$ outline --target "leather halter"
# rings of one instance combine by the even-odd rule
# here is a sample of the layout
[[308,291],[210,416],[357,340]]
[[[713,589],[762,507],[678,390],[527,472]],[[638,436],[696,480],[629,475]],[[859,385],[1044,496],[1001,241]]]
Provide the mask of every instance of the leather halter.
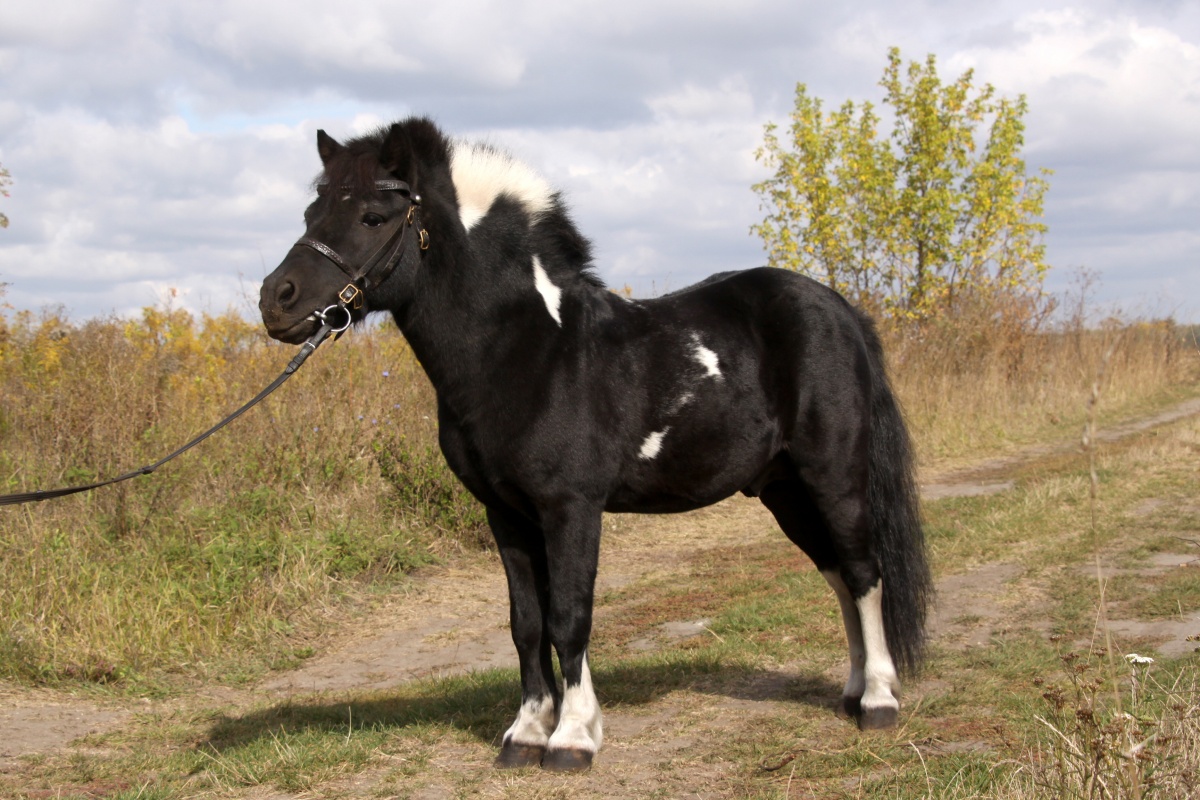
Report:
[[[304,246],[314,250],[331,261],[350,277],[351,281],[338,295],[341,306],[358,310],[363,304],[365,291],[386,281],[398,265],[402,256],[405,236],[410,227],[416,226],[418,230],[419,246],[422,251],[429,249],[429,235],[420,225],[419,217],[421,198],[412,192],[409,183],[400,180],[388,179],[375,181],[374,188],[379,191],[397,191],[410,199],[410,205],[399,227],[356,271],[333,248],[311,237],[300,237],[293,246]],[[318,193],[327,188],[326,183],[318,187]]]

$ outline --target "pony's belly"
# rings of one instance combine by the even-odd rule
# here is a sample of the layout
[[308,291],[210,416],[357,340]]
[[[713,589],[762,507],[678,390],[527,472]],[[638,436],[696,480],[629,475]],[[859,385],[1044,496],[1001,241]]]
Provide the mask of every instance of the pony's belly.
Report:
[[739,492],[756,495],[762,484],[772,479],[780,469],[779,460],[785,457],[771,453],[770,449],[754,447],[739,453],[725,451],[722,458],[713,458],[710,452],[703,458],[676,458],[658,465],[647,465],[629,475],[609,496],[604,509],[614,512],[641,513],[675,513],[693,510],[717,503]]
[[699,498],[668,494],[642,494],[620,491],[611,496],[604,510],[612,513],[680,513],[695,510],[718,502],[736,493],[736,489],[725,493]]

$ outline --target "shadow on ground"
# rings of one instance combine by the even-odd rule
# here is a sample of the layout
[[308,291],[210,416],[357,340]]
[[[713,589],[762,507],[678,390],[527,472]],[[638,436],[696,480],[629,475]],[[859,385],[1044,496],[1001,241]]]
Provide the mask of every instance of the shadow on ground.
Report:
[[[241,748],[261,739],[310,732],[348,733],[351,729],[392,730],[414,729],[426,726],[449,726],[467,733],[482,742],[495,744],[519,708],[519,678],[513,670],[489,670],[465,675],[414,682],[389,690],[370,693],[340,693],[336,700],[325,694],[307,697],[296,696],[266,708],[240,715],[219,717],[196,747],[222,752]],[[841,687],[821,672],[806,671],[790,675],[696,653],[657,658],[654,664],[626,664],[598,668],[593,674],[597,694],[606,712],[616,714],[653,703],[674,690],[689,690],[736,700],[793,702],[828,711],[832,715],[840,704]]]

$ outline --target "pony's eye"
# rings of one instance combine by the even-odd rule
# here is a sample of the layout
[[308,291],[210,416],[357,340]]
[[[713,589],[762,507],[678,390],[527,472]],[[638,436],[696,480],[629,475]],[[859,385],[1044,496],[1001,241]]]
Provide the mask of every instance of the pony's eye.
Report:
[[380,215],[372,213],[368,213],[363,216],[361,221],[363,225],[372,228],[378,227],[383,224],[384,220]]

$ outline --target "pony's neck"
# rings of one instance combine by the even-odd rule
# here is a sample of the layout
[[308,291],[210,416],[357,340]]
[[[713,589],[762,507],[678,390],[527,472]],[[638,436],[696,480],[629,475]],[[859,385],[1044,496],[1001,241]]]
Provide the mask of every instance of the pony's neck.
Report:
[[[431,246],[406,304],[394,315],[441,397],[450,399],[471,392],[487,391],[488,375],[498,360],[518,351],[531,356],[536,350],[551,346],[556,336],[581,334],[596,308],[603,308],[601,284],[586,270],[590,246],[575,228],[550,186],[528,167],[491,148],[457,144],[450,170],[457,202],[426,196]],[[527,363],[528,358],[513,358],[513,363]]]

